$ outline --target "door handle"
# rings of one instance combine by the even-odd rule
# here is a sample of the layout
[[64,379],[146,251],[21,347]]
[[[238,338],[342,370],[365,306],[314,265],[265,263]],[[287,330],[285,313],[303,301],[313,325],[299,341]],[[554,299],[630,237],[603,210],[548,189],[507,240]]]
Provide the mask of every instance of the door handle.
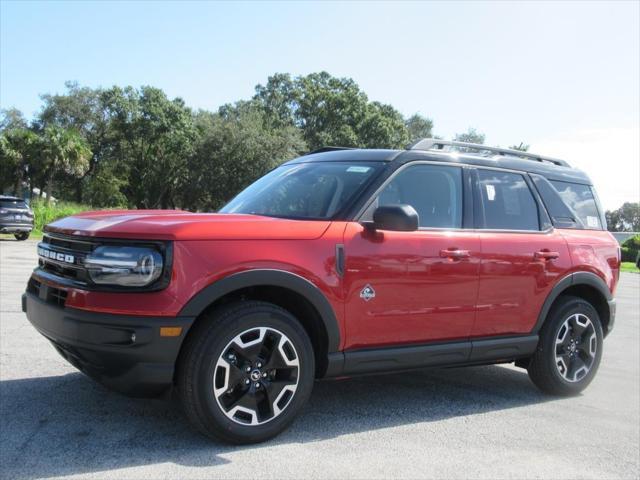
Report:
[[550,251],[545,249],[546,250],[541,250],[534,253],[534,257],[535,259],[539,259],[550,260],[558,258],[561,255],[557,252]]
[[444,249],[440,251],[440,257],[445,258],[459,259],[466,258],[470,257],[470,252],[467,250],[463,250],[455,248],[449,249]]

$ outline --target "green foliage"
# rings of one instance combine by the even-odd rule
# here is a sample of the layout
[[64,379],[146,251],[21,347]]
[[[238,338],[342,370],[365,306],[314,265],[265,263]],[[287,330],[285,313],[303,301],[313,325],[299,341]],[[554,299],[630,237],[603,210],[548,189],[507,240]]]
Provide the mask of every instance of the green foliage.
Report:
[[276,166],[306,150],[306,146],[298,129],[293,126],[280,123],[274,127],[267,113],[253,102],[241,102],[235,105],[227,105],[217,114],[202,112],[198,113],[196,122],[200,135],[191,164],[191,171],[200,173],[191,177],[189,187],[183,189],[183,204],[191,205],[199,209],[218,209],[243,188]]
[[433,121],[418,114],[414,114],[405,121],[405,123],[408,133],[410,143],[414,143],[419,140],[425,138],[433,138]]
[[[191,210],[216,210],[249,183],[283,162],[311,150],[329,145],[371,148],[404,148],[410,141],[434,136],[432,119],[416,114],[406,119],[393,106],[370,100],[353,79],[333,77],[327,71],[296,77],[281,72],[269,77],[264,85],[256,85],[254,98],[225,105],[215,112],[193,111],[179,98],[169,99],[162,90],[150,86],[130,87],[91,88],[68,82],[64,93],[42,95],[42,108],[34,120],[28,123],[20,111],[13,109],[0,111],[0,191],[20,194],[22,189],[46,191],[48,196],[105,208],[181,208]],[[470,128],[456,139],[483,143],[485,136]]]
[[640,269],[636,266],[635,262],[622,262],[621,265],[621,270],[622,272],[635,273],[640,273]]
[[467,132],[456,134],[454,138],[455,141],[470,143],[480,144],[484,144],[485,140],[485,135],[479,132],[474,128],[468,128]]
[[254,100],[264,110],[268,120],[276,127],[287,126],[299,127],[307,147],[311,150],[330,145],[375,148],[403,148],[408,140],[408,132],[401,114],[391,106],[369,101],[367,96],[352,79],[334,77],[326,72],[320,72],[294,78],[287,74],[277,74],[269,78],[266,85],[257,85]]
[[44,200],[36,200],[31,203],[30,207],[34,213],[34,235],[41,235],[44,226],[58,219],[92,209],[90,206],[70,202],[56,202],[47,204]]
[[88,170],[91,152],[87,143],[83,137],[75,130],[68,129],[55,125],[51,125],[46,127],[40,141],[40,148],[41,154],[45,161],[44,169],[47,173],[47,202],[50,201],[53,195],[53,186],[55,175],[62,174],[71,177],[80,177]]
[[607,227],[609,231],[617,232],[640,231],[640,203],[625,202],[620,208],[605,213],[607,223]]
[[635,262],[640,252],[640,235],[636,235],[624,241],[621,247],[622,255],[622,262]]

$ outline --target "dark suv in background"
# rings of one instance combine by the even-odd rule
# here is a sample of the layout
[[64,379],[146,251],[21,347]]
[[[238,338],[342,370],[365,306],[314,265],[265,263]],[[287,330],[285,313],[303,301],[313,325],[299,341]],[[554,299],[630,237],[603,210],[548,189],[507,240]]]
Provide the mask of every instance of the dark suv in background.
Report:
[[10,233],[14,234],[15,238],[20,241],[28,239],[30,234],[33,229],[34,220],[34,216],[32,211],[23,199],[16,197],[0,195],[0,233]]

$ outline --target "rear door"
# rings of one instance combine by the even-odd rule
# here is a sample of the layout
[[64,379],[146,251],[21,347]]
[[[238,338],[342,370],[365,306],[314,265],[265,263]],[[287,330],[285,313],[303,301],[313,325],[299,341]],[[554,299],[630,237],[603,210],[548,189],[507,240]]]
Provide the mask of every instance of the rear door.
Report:
[[370,232],[354,221],[345,230],[345,271],[344,276],[347,349],[354,348],[429,342],[468,338],[474,321],[478,282],[479,248],[478,234],[465,228],[465,208],[471,210],[471,183],[465,169],[459,166],[420,163],[406,166],[394,175],[375,198],[362,219],[368,220],[377,205],[410,204],[419,213],[420,229],[413,232],[379,231]]
[[554,230],[528,175],[522,173],[493,169],[477,168],[475,185],[476,217],[481,249],[480,276],[478,298],[478,311],[472,335],[476,337],[523,334],[530,332],[534,326],[543,303],[555,283],[571,269],[571,261],[566,242],[560,233]]

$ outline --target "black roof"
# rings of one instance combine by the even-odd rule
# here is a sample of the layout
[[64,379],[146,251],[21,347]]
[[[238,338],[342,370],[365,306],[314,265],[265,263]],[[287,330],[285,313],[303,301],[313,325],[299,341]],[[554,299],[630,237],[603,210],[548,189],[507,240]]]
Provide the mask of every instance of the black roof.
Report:
[[20,201],[24,201],[24,199],[22,198],[12,196],[0,195],[0,200]]
[[315,153],[311,153],[287,162],[289,164],[313,162],[329,162],[333,161],[354,162],[360,161],[379,162],[392,162],[396,164],[402,164],[407,162],[420,160],[425,161],[447,162],[479,166],[494,167],[539,174],[549,179],[591,185],[592,183],[585,173],[577,169],[548,162],[544,162],[502,155],[490,156],[477,155],[472,153],[458,152],[447,152],[420,150],[354,149],[336,149]]

